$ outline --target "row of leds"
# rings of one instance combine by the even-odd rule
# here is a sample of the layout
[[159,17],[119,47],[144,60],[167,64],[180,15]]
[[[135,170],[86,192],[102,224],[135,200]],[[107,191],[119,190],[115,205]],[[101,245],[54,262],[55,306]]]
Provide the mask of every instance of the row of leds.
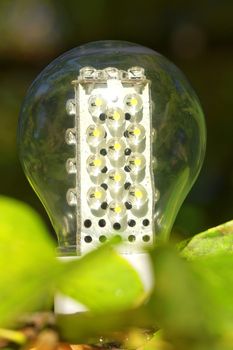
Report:
[[[125,95],[122,101],[118,101],[118,97],[113,101],[122,107],[108,105],[108,101],[100,94],[95,95],[91,95],[88,101],[88,110],[92,117],[94,123],[89,126],[86,131],[86,140],[89,146],[91,153],[87,159],[87,171],[93,184],[88,191],[87,196],[88,204],[94,216],[101,217],[107,214],[112,226],[116,230],[125,230],[127,225],[132,226],[136,225],[135,220],[127,220],[127,211],[131,211],[134,216],[141,218],[147,213],[147,207],[148,195],[145,188],[140,183],[143,179],[145,175],[146,158],[143,154],[146,139],[144,126],[140,124],[143,114],[143,103],[139,94],[134,93]],[[99,227],[105,227],[105,220],[99,220]],[[90,220],[83,222],[86,227],[90,224]],[[106,201],[110,193],[110,202]],[[148,226],[148,219],[143,223]]]

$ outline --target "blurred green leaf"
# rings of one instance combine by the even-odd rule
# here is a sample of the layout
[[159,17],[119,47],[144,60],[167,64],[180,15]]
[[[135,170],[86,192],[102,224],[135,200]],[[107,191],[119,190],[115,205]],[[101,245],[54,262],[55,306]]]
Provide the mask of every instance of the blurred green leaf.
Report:
[[121,256],[108,245],[106,245],[88,254],[81,259],[69,263],[65,263],[65,274],[59,286],[59,290],[63,293],[77,300],[85,305],[91,310],[95,312],[102,313],[106,311],[110,312],[116,310],[118,311],[137,306],[145,297],[144,287],[138,274],[131,264]]
[[208,334],[213,325],[212,310],[211,300],[206,301],[208,295],[204,281],[203,276],[196,272],[193,268],[191,264],[180,258],[175,250],[161,247],[155,251],[152,255],[154,266],[156,281],[155,289],[149,305],[149,311],[151,309],[160,326],[176,337],[188,337],[204,333]]
[[170,340],[175,349],[193,349],[197,350],[204,349],[232,349],[233,305],[232,299],[233,291],[233,262],[232,255],[227,253],[217,254],[203,257],[194,261],[187,261],[180,257],[176,251],[168,247],[159,247],[152,254],[156,279],[156,285],[151,299],[148,304],[148,310],[154,317],[160,327],[164,329],[165,340]]
[[233,253],[233,221],[231,221],[226,223],[210,229],[206,231],[196,235],[190,240],[185,241],[180,243],[178,247],[181,251],[181,256],[187,259],[195,259],[195,258],[207,255],[211,255],[225,252],[226,253]]
[[220,254],[202,258],[198,260],[192,262],[193,269],[195,269],[202,278],[202,284],[208,292],[207,299],[206,297],[205,302],[211,305],[210,301],[213,300],[212,307],[213,307],[212,312],[210,316],[212,319],[216,315],[215,321],[219,332],[228,332],[232,333],[233,325],[233,272],[233,259],[232,255],[226,252]]
[[228,254],[206,257],[193,261],[187,261],[179,256],[173,247],[158,247],[152,254],[156,280],[154,291],[148,303],[138,308],[119,313],[107,312],[98,316],[91,313],[71,315],[58,315],[57,323],[61,337],[69,342],[94,342],[101,336],[109,340],[115,339],[120,340],[132,329],[150,330],[157,329],[157,324],[164,332],[146,345],[145,349],[154,349],[156,343],[156,348],[161,349],[188,350],[228,350],[232,349],[233,305],[232,301],[233,289],[233,261],[232,256]]
[[51,305],[54,276],[60,270],[54,254],[54,246],[50,238],[44,225],[38,215],[28,206],[16,200],[4,197],[0,197],[0,327],[4,327],[14,321],[22,313],[27,312]]
[[80,259],[63,263],[55,259],[55,248],[45,227],[36,213],[25,204],[9,198],[0,197],[0,278],[1,282],[0,295],[0,308],[0,326],[2,327],[14,320],[23,312],[29,312],[40,307],[44,309],[52,304],[52,296],[56,286],[57,290],[83,303],[91,310],[98,312],[122,310],[138,305],[145,295],[141,280],[132,266],[108,245],[92,252]]
[[[128,344],[144,341],[155,329],[162,328],[163,332],[147,345],[145,349],[149,349],[200,350],[232,350],[233,306],[232,298],[233,292],[232,221],[197,235],[192,240],[184,242],[179,246],[182,256],[174,248],[159,246],[150,253],[153,262],[156,284],[149,301],[145,302],[146,295],[139,275],[129,262],[117,253],[109,243],[83,257],[74,260],[60,261],[55,257],[55,248],[42,221],[34,211],[25,204],[9,198],[0,197],[0,327],[11,325],[24,313],[40,309],[44,310],[51,306],[55,289],[86,305],[91,310],[86,313],[70,315],[57,315],[57,323],[60,339],[72,343],[97,343],[101,336],[107,342],[118,341],[124,343],[128,338]],[[9,336],[17,336],[16,332]],[[7,331],[2,329],[3,335]]]
[[101,336],[109,342],[114,342],[118,341],[122,342],[122,340],[131,329],[141,329],[144,334],[146,329],[150,333],[154,332],[154,330],[158,328],[154,323],[154,319],[153,319],[145,306],[141,306],[141,307],[120,312],[109,312],[107,311],[103,314],[95,314],[92,312],[83,312],[75,314],[64,314],[56,315],[56,324],[58,328],[61,339],[66,342],[74,344],[86,343],[93,344],[98,342]]

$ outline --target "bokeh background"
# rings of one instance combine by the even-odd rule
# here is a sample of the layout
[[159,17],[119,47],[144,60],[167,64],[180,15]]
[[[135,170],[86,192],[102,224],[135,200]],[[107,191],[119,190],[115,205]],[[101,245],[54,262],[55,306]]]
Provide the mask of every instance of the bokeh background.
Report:
[[185,74],[200,98],[206,117],[208,140],[206,159],[199,178],[186,200],[177,218],[174,229],[175,234],[184,238],[210,227],[231,219],[233,215],[233,0],[197,0],[193,1],[181,0],[136,0],[132,1],[114,0],[0,0],[0,193],[23,200],[31,205],[42,214],[49,225],[46,213],[24,176],[18,160],[16,140],[17,121],[22,101],[30,84],[40,71],[52,60],[63,52],[81,44],[91,41],[108,39],[127,40],[147,46],[160,52],[174,62]]

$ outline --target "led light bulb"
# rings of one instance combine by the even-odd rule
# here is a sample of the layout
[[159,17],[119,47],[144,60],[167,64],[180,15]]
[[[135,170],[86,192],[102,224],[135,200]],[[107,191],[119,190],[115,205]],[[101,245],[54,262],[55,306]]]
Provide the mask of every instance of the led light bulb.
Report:
[[124,99],[124,105],[126,113],[126,119],[139,122],[142,118],[142,113],[139,113],[142,111],[143,103],[143,102],[139,94],[134,93],[127,95]]
[[146,139],[145,136],[146,132],[145,129],[142,124],[135,123],[131,123],[126,130],[124,134],[125,138],[126,138],[127,142],[132,149],[132,150],[136,151],[140,151],[142,152],[145,147],[145,143]]
[[111,108],[108,110],[107,117],[107,123],[109,130],[113,136],[121,136],[124,129],[125,121],[125,115],[122,109],[118,108]]
[[142,181],[142,180],[145,175],[146,159],[144,155],[136,152],[137,153],[132,153],[128,158],[126,162],[125,171],[130,172],[131,178],[135,181]]
[[101,120],[105,120],[106,116],[104,112],[106,111],[106,102],[104,98],[100,95],[96,94],[91,96],[90,97],[88,101],[89,108],[88,109],[93,118],[94,121]]
[[[106,160],[105,159],[102,155],[96,154],[92,154],[87,158],[86,163],[86,168],[89,176],[92,182],[92,183],[99,184],[103,181],[105,177],[105,173],[107,172]],[[77,162],[76,165],[77,167]]]
[[113,227],[115,231],[121,231],[125,229],[123,226],[124,222],[126,222],[127,217],[126,208],[124,204],[125,203],[119,202],[121,201],[117,202],[114,201],[110,203],[108,210],[108,214],[109,218],[112,223]]
[[104,140],[106,133],[104,127],[100,125],[90,125],[87,130],[86,132],[87,134],[87,143],[88,143],[90,147],[95,148],[101,145],[101,144]]
[[[106,200],[106,192],[102,187],[98,186],[96,187],[92,187],[88,190],[87,197],[88,204],[90,208],[90,209],[95,216],[100,216],[104,215],[103,204]],[[84,225],[86,228],[85,222]]]
[[[49,65],[38,77],[29,89],[21,111],[19,126],[19,145],[21,162],[28,179],[41,200],[47,211],[57,234],[60,254],[64,256],[71,255],[82,255],[102,244],[101,236],[107,240],[114,234],[121,235],[123,242],[118,249],[129,258],[142,256],[145,249],[153,247],[156,241],[167,239],[180,206],[193,184],[201,168],[205,151],[205,142],[206,138],[204,116],[198,99],[183,74],[163,56],[150,49],[132,43],[116,41],[101,41],[87,44],[74,49],[62,55]],[[100,216],[104,225],[99,226]]]
[[116,169],[112,169],[108,174],[108,180],[109,190],[111,194],[112,198],[118,198],[118,199],[123,196],[124,196],[125,190],[124,186],[126,181],[126,176],[125,172],[122,169],[118,168],[114,168]]
[[107,148],[109,161],[110,161],[113,166],[122,166],[125,162],[125,153],[126,145],[123,139],[119,138],[111,138],[107,144]]

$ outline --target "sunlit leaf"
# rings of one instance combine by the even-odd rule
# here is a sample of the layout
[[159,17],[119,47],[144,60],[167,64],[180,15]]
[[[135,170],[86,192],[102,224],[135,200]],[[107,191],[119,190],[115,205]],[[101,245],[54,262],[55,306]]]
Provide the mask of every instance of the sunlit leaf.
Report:
[[37,214],[27,205],[15,200],[4,197],[0,197],[0,328],[14,321],[21,313],[30,311],[46,305],[48,306],[51,301],[51,293],[53,282],[53,276],[57,273],[59,266],[54,257],[54,246],[43,223]]
[[196,235],[189,241],[185,242],[181,242],[180,246],[181,254],[184,257],[188,259],[194,259],[201,256],[211,255],[215,254],[224,253],[233,253],[233,220],[224,224],[210,229],[206,231]]

